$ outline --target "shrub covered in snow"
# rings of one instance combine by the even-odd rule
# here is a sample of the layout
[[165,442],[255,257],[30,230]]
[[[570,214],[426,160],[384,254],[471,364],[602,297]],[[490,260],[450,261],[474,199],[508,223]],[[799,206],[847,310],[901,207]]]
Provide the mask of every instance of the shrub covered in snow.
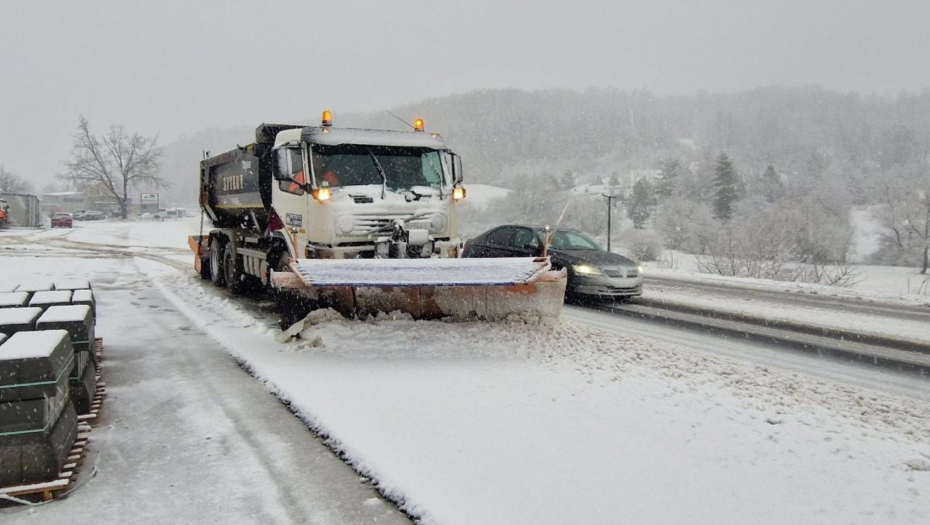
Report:
[[662,245],[659,237],[654,231],[646,230],[628,229],[621,233],[619,238],[620,242],[621,252],[639,261],[656,261],[662,253]]

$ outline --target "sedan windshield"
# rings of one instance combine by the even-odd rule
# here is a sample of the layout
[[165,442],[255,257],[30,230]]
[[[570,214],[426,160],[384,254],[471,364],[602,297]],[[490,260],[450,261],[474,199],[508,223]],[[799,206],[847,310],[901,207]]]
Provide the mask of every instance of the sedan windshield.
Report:
[[[597,243],[587,235],[581,232],[573,231],[557,231],[553,236],[550,243],[550,248],[560,250],[601,250]],[[546,235],[542,231],[541,235]]]
[[[362,185],[374,185],[381,186],[384,181],[389,190],[409,190],[415,186],[441,188],[442,181],[440,153],[435,150],[420,148],[381,147],[354,145],[329,146],[314,145],[313,150],[313,164],[317,182],[322,187],[338,187]],[[385,173],[383,178],[380,169]]]

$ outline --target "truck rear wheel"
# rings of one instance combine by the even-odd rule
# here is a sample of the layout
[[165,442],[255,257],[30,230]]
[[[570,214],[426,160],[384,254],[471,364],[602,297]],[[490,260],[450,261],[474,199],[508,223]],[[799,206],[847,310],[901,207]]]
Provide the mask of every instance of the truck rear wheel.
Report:
[[225,275],[225,282],[227,289],[234,293],[239,293],[242,288],[242,272],[239,267],[235,250],[233,243],[227,243],[223,252],[223,264]]
[[218,237],[214,237],[210,243],[210,278],[214,285],[221,287],[225,285],[225,276],[223,260],[224,251],[223,248],[223,244]]

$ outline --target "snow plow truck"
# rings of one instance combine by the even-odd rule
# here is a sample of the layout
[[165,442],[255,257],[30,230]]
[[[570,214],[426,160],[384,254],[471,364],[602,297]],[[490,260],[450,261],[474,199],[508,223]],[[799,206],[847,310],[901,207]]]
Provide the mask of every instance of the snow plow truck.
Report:
[[548,258],[460,259],[462,244],[457,232],[457,208],[466,196],[461,160],[438,134],[425,132],[423,119],[416,119],[412,131],[333,128],[331,112],[325,111],[320,126],[261,124],[256,130],[255,142],[200,161],[200,206],[214,228],[188,239],[200,276],[237,294],[250,284],[265,288],[295,320],[314,308],[332,308],[348,317],[373,315],[382,312],[404,312],[416,319],[499,320],[514,314],[547,318],[560,316],[566,284],[565,270],[553,271]]

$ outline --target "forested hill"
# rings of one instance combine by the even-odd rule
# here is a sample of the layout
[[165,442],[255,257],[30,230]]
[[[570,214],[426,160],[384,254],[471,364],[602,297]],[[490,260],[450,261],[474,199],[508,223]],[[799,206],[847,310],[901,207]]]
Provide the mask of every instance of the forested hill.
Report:
[[[930,89],[918,94],[877,96],[829,91],[817,87],[767,88],[728,94],[700,94],[692,96],[656,96],[644,91],[629,92],[610,89],[521,91],[513,89],[480,91],[431,99],[390,109],[408,122],[418,115],[426,119],[428,131],[441,132],[450,146],[465,157],[468,180],[507,186],[515,175],[557,175],[569,169],[579,182],[656,167],[661,159],[674,156],[694,170],[711,169],[711,159],[720,152],[727,152],[742,175],[760,174],[771,164],[785,177],[804,176],[810,172],[836,171],[842,173],[857,201],[869,200],[870,182],[879,172],[926,163],[930,154]],[[205,131],[166,146],[165,173],[175,184],[172,193],[179,197],[196,191],[196,164],[203,150],[218,152],[250,141],[256,123],[249,123],[238,129]],[[333,109],[336,126],[365,126],[404,129],[404,125],[386,112],[361,115],[340,114],[338,107]],[[296,116],[303,122],[316,122],[318,118],[302,113]]]

